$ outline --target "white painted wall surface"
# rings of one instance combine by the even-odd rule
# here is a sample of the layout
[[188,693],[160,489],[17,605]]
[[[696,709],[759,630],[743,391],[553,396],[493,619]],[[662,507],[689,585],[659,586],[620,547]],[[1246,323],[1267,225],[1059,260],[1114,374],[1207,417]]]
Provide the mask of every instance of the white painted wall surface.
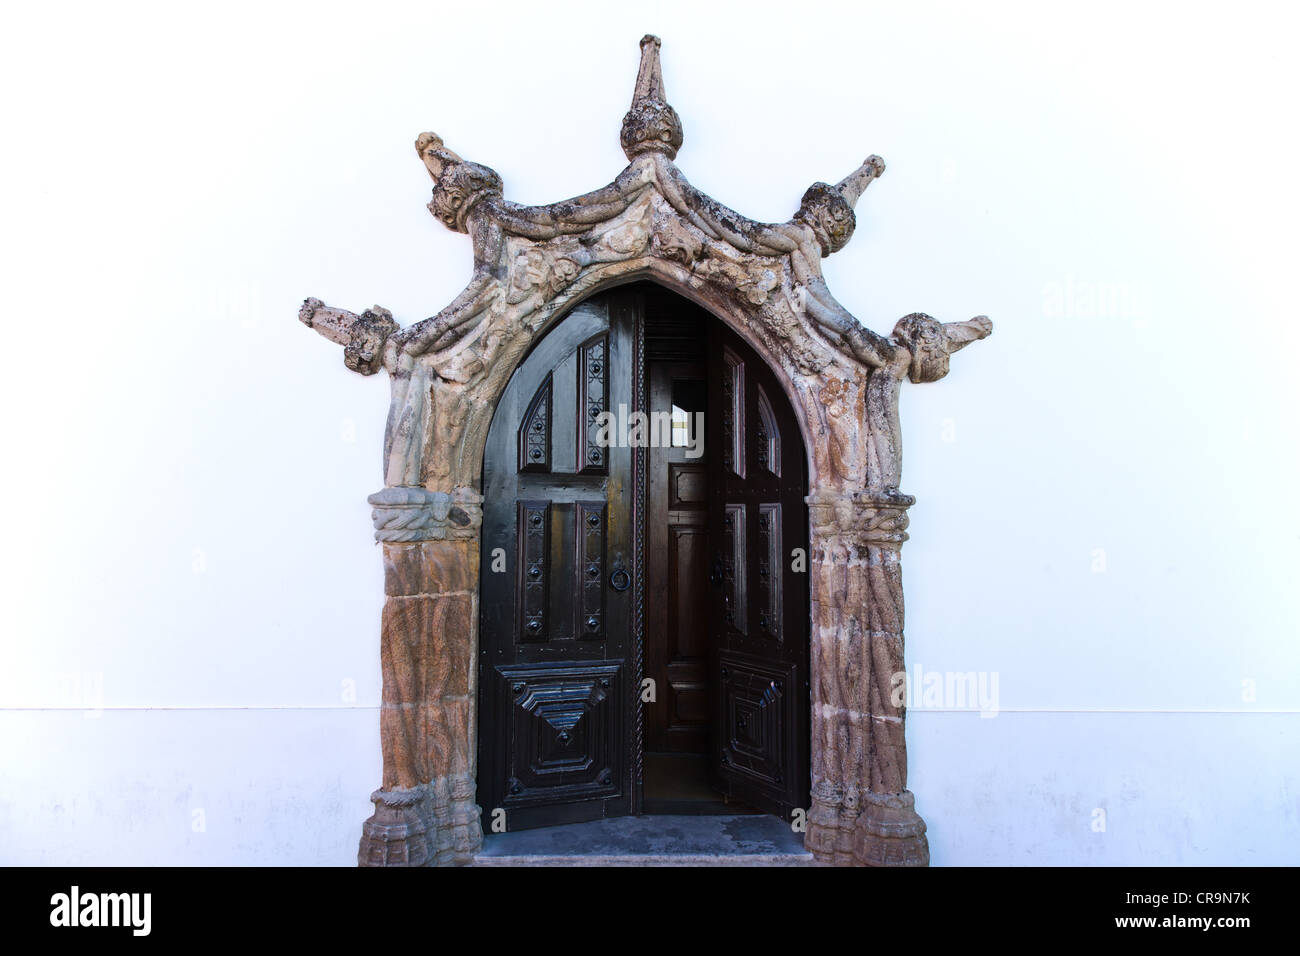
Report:
[[1300,861],[1300,475],[1297,447],[1297,233],[1295,14],[1280,5],[1085,4],[1069,11],[1026,5],[595,3],[24,6],[6,14],[0,234],[6,336],[0,658],[0,863],[351,864],[378,773],[380,563],[364,498],[378,488],[387,381],[346,372],[340,351],[296,322],[304,296],[358,311],[378,301],[406,324],[436,313],[469,277],[469,240],[445,231],[424,209],[431,185],[410,143],[424,128],[501,173],[511,200],[553,202],[607,183],[625,164],[617,140],[645,31],[662,35],[667,92],[686,125],[679,165],[698,187],[755,219],[786,220],[810,182],[838,179],[873,151],[889,166],[860,202],[855,240],[824,265],[832,290],[877,332],[914,310],[952,321],[987,312],[996,333],[958,356],[946,381],[904,389],[905,490],[918,496],[904,557],[909,667],[997,675],[998,716],[916,704],[909,713],[911,782],[937,864],[1294,864]]

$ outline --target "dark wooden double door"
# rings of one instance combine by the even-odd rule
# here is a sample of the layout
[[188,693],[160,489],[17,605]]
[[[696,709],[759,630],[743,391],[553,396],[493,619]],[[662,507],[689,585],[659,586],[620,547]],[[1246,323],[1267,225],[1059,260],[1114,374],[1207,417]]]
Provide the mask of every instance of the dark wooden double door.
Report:
[[806,463],[797,423],[772,373],[746,344],[700,308],[648,282],[614,290],[578,306],[541,339],[512,376],[495,413],[485,450],[479,686],[479,794],[487,833],[495,810],[503,809],[510,831],[644,811],[637,769],[650,754],[698,755],[714,790],[739,803],[785,816],[808,800],[808,585],[797,551],[807,547]]

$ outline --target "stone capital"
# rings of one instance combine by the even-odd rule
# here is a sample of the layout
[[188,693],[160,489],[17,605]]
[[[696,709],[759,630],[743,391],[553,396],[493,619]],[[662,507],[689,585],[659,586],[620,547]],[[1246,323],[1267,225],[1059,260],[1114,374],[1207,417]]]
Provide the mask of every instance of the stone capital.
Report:
[[830,542],[838,542],[863,550],[870,546],[898,550],[907,539],[908,509],[916,500],[913,496],[895,493],[882,495],[865,492],[842,493],[821,491],[808,496],[805,500],[809,507],[811,528],[814,536]]
[[451,493],[429,490],[419,487],[394,486],[385,488],[368,497],[376,530],[375,539],[381,542],[407,542],[476,537],[482,520],[482,496],[468,488],[460,488]]

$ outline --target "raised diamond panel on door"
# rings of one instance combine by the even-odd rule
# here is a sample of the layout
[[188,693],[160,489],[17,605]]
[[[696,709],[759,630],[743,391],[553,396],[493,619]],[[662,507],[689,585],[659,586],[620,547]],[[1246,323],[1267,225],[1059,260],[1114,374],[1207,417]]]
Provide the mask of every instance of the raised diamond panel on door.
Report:
[[779,800],[785,794],[789,768],[796,757],[791,736],[798,722],[795,710],[799,697],[797,667],[773,665],[732,653],[720,653],[718,675],[723,726],[722,763],[727,772],[742,777],[745,783]]
[[510,701],[508,738],[511,743],[503,808],[509,809],[572,801],[618,797],[623,781],[623,726],[625,713],[622,662],[602,664],[549,664],[508,666],[496,668],[497,696]]

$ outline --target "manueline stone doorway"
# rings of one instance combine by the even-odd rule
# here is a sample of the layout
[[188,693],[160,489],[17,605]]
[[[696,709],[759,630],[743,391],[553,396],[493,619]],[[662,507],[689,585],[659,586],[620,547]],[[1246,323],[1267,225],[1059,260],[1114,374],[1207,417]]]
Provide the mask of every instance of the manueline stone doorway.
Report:
[[[364,865],[467,864],[482,849],[478,738],[500,728],[481,726],[479,668],[485,448],[498,403],[519,363],[548,330],[597,294],[631,281],[650,280],[705,308],[758,359],[790,411],[806,451],[808,687],[806,730],[810,784],[805,845],[819,862],[843,865],[927,865],[925,827],[907,787],[903,708],[891,700],[891,676],[903,669],[903,599],[899,559],[913,498],[901,492],[898,402],[902,381],[932,382],[946,375],[950,354],[992,332],[987,317],[945,324],[919,313],[903,317],[885,337],[862,325],[835,300],[821,275],[820,259],[842,248],[854,234],[856,202],[885,167],[874,155],[838,183],[809,186],[791,220],[772,225],[749,220],[694,189],[674,162],[683,141],[683,124],[665,97],[657,37],[645,37],[632,103],[619,137],[630,164],[608,187],[550,206],[524,206],[506,201],[498,174],[453,152],[433,133],[420,134],[415,147],[435,185],[429,210],[449,228],[471,236],[474,272],[464,291],[437,315],[403,328],[380,306],[355,314],[308,298],[299,319],[343,347],[346,366],[365,375],[387,371],[393,390],[384,451],[385,486],[369,498],[383,553],[386,597],[381,626],[383,780],[372,796],[376,812],[363,825],[358,861]],[[622,681],[609,689],[635,720],[635,685]],[[632,766],[618,772],[632,794],[640,783]]]

